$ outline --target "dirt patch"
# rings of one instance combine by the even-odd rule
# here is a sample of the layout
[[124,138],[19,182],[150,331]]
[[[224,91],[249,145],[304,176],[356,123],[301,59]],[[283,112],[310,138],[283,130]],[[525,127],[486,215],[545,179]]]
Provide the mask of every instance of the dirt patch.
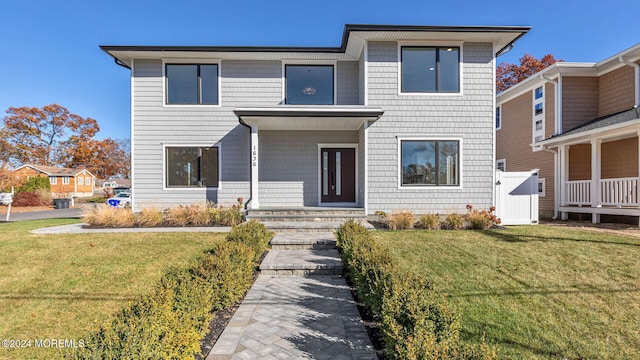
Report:
[[604,223],[594,224],[589,222],[569,221],[553,221],[547,222],[543,221],[541,224],[552,226],[574,228],[578,228],[584,230],[623,235],[636,237],[640,238],[640,228],[638,227],[625,224],[611,223]]
[[[35,212],[40,211],[54,210],[55,208],[52,206],[44,206],[22,207],[13,207],[12,205],[11,209],[11,213]],[[8,206],[0,206],[0,214],[6,214],[8,210]]]

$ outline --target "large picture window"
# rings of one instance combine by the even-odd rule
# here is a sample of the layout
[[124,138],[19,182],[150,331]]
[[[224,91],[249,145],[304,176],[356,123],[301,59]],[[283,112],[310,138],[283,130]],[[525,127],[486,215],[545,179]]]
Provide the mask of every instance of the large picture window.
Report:
[[214,105],[218,104],[218,64],[166,64],[166,74],[167,104],[193,104]]
[[405,46],[401,48],[401,93],[456,93],[460,91],[459,56],[460,49],[457,47],[427,47]]
[[458,186],[460,183],[460,142],[457,140],[400,140],[401,152],[401,187],[422,186]]
[[217,187],[219,182],[218,165],[218,147],[166,147],[166,187]]
[[299,105],[332,105],[334,102],[334,69],[333,65],[285,65],[285,103]]

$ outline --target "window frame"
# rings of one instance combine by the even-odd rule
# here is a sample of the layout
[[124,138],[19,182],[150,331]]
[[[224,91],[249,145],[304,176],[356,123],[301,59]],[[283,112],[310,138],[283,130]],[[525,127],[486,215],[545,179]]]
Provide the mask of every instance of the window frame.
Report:
[[50,185],[57,185],[57,177],[53,176],[51,176],[49,177]]
[[[534,152],[540,151],[542,147],[534,144],[540,141],[545,139],[546,129],[546,105],[545,101],[546,95],[546,84],[542,83],[540,86],[536,86],[532,91],[532,124],[532,145],[533,143],[532,150]],[[537,124],[539,121],[541,124],[541,129],[537,129]],[[540,93],[540,97],[537,97],[538,89],[541,89]],[[536,110],[539,105],[542,111],[538,112]],[[539,136],[541,140],[536,140]]]
[[498,171],[499,164],[502,163],[503,165],[504,170],[502,170],[500,171],[506,172],[507,170],[506,163],[506,159],[504,158],[500,159],[497,159],[495,162],[495,170]]
[[[421,136],[397,136],[397,177],[398,175],[397,184],[399,190],[423,190],[428,189],[438,191],[442,191],[459,190],[463,189],[463,178],[464,174],[463,167],[464,163],[463,158],[463,138],[459,136],[427,135]],[[402,141],[435,141],[439,142],[454,141],[458,141],[458,185],[403,185],[402,180]]]
[[281,60],[281,87],[282,93],[281,100],[281,104],[285,105],[294,106],[327,106],[327,105],[322,105],[288,104],[286,101],[287,97],[286,78],[286,65],[328,66],[333,66],[333,103],[328,106],[335,105],[337,105],[338,100],[337,95],[337,73],[338,71],[337,60]]
[[[162,176],[163,190],[196,191],[205,191],[208,189],[216,189],[218,190],[222,188],[222,147],[220,143],[210,144],[212,143],[162,143]],[[217,186],[193,186],[189,187],[185,186],[167,186],[167,148],[172,148],[175,147],[182,147],[205,148],[217,147],[218,151],[218,182]]]
[[[179,60],[169,59],[162,59],[163,107],[207,107],[214,108],[222,106],[222,96],[221,92],[222,74],[222,67],[220,59],[183,59]],[[217,80],[217,95],[218,93],[217,104],[172,104],[168,102],[167,71],[167,65],[218,65]],[[199,84],[198,92],[200,95],[200,84]]]
[[496,121],[495,129],[497,130],[501,130],[502,128],[502,116],[503,114],[502,109],[502,105],[497,105],[495,109],[495,123]]
[[84,178],[85,177],[79,176],[75,179],[77,179],[77,184],[80,185],[84,186]]
[[[545,197],[546,195],[546,179],[544,178],[538,178],[538,196],[541,197]],[[542,185],[541,189],[540,190],[540,185]]]
[[[464,93],[463,89],[464,79],[463,75],[464,71],[464,49],[462,41],[397,41],[397,83],[398,87],[397,92],[399,96],[462,96]],[[402,47],[433,47],[437,48],[450,47],[455,47],[459,49],[458,58],[458,82],[459,87],[458,92],[441,92],[437,91],[431,92],[402,92]]]
[[62,178],[62,185],[69,185],[70,183],[70,178],[67,176],[63,177]]

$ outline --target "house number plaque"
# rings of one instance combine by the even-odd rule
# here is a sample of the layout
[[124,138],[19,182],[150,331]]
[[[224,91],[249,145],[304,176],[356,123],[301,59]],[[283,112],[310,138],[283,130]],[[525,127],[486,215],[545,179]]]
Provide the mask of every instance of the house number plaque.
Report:
[[257,147],[255,146],[253,147],[252,156],[252,165],[253,167],[257,167],[258,161],[258,154]]

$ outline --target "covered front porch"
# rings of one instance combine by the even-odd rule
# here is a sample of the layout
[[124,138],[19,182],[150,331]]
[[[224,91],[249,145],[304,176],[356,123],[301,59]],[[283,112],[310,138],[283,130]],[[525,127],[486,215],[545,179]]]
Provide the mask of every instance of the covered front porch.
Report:
[[241,123],[250,128],[251,178],[250,184],[251,196],[247,204],[250,210],[269,208],[347,207],[364,209],[366,205],[367,149],[367,127],[382,115],[382,109],[363,106],[278,106],[263,108],[241,108],[234,110]]
[[556,177],[559,182],[556,204],[560,217],[565,221],[570,213],[591,214],[592,223],[600,223],[600,215],[636,216],[640,217],[640,172],[639,157],[640,118],[633,108],[632,110],[594,121],[560,136],[546,140],[544,147],[556,153],[556,171],[560,175]]

